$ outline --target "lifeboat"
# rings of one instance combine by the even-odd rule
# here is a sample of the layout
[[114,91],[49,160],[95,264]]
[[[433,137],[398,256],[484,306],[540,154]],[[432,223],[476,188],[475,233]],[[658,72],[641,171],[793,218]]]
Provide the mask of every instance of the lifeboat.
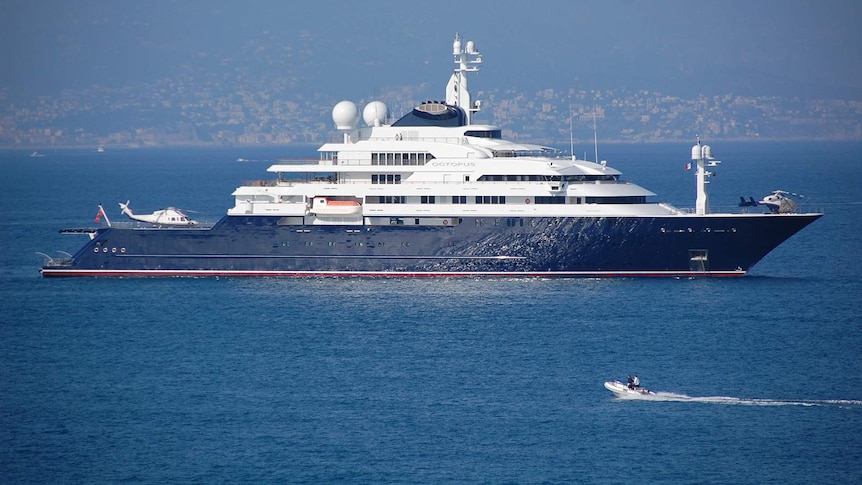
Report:
[[312,201],[310,212],[317,215],[353,215],[361,212],[361,205],[358,201],[352,200],[334,200],[324,197],[314,197]]

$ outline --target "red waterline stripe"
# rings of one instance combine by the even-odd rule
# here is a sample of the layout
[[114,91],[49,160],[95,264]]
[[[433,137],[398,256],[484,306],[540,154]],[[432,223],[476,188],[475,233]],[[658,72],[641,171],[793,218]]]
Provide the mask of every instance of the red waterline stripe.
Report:
[[634,272],[379,272],[297,271],[245,271],[199,270],[86,270],[42,269],[42,277],[375,277],[388,278],[395,277],[418,278],[471,277],[632,277],[740,277],[745,275],[745,271],[692,272],[656,271]]

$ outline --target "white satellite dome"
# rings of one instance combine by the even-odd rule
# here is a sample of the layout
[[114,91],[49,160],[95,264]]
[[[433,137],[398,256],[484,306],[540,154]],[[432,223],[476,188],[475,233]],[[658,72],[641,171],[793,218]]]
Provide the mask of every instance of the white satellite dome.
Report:
[[332,111],[332,118],[338,130],[346,130],[353,129],[357,124],[359,117],[358,108],[352,101],[344,100],[335,105]]
[[366,105],[363,111],[363,119],[368,126],[380,126],[384,123],[388,116],[388,109],[384,102],[378,101],[373,101]]

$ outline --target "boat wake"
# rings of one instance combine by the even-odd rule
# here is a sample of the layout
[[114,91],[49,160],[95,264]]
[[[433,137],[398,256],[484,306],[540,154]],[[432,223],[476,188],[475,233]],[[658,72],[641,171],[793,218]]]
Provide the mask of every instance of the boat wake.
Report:
[[788,400],[753,398],[743,398],[723,396],[706,396],[700,397],[668,392],[656,392],[650,394],[632,395],[616,398],[620,400],[633,400],[675,402],[686,402],[731,405],[756,406],[793,406],[814,407],[821,406],[862,407],[862,400]]

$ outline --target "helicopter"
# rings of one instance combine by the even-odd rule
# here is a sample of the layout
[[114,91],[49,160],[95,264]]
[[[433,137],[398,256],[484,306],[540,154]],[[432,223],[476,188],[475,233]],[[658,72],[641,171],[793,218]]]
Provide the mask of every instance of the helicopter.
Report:
[[779,189],[764,197],[758,204],[766,206],[772,213],[780,214],[787,213],[792,213],[796,211],[798,207],[796,203],[786,195],[794,195],[801,196],[801,195]]
[[157,225],[166,226],[195,226],[199,223],[191,219],[181,211],[173,207],[169,207],[165,209],[155,211],[151,214],[147,215],[138,215],[134,214],[129,206],[130,201],[128,199],[126,203],[119,203],[122,214],[127,215],[130,219]]

